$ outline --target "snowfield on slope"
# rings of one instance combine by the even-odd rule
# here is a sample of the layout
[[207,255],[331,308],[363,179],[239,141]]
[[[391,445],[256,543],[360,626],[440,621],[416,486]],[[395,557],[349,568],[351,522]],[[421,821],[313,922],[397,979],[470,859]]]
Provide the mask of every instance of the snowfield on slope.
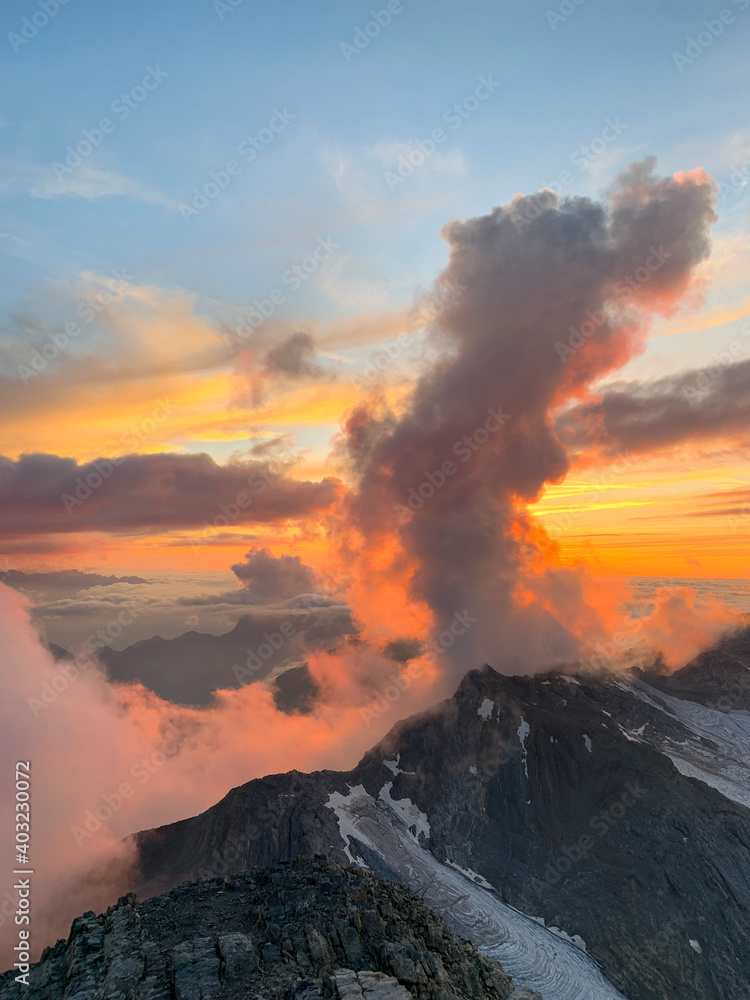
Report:
[[356,847],[349,839],[354,838],[376,853],[458,933],[500,964],[513,979],[517,988],[535,989],[547,1000],[626,1000],[604,977],[596,963],[577,947],[501,901],[495,892],[481,887],[469,875],[442,864],[409,833],[404,822],[383,798],[376,800],[361,785],[351,788],[347,797],[335,791],[326,804],[336,815],[347,856],[362,867],[367,866],[356,859]]
[[[649,737],[648,727],[644,739],[667,756],[682,774],[702,781],[736,803],[750,808],[750,716],[736,712],[726,713],[671,696],[644,685],[640,685],[633,690],[641,699],[680,721],[697,738],[690,742],[661,741]],[[708,746],[702,741],[710,741],[713,746]]]

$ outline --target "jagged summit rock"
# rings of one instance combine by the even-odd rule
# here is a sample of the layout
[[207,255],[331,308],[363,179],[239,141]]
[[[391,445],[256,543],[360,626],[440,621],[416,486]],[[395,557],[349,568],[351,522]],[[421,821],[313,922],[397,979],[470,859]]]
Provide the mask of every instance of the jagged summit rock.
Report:
[[411,891],[361,870],[347,869],[327,859],[302,860],[237,876],[184,884],[168,893],[141,903],[131,893],[102,915],[87,913],[74,922],[68,939],[48,948],[30,975],[30,987],[18,986],[9,972],[0,978],[0,1000],[264,1000],[508,1000],[514,994],[512,982],[502,969],[459,938]]

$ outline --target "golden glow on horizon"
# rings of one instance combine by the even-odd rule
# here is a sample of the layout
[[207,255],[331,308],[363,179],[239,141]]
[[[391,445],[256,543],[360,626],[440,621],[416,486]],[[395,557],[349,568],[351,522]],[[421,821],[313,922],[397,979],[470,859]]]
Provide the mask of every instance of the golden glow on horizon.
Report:
[[[125,361],[113,355],[31,378],[28,387],[19,382],[7,404],[14,420],[6,422],[2,453],[11,459],[30,452],[54,453],[84,461],[131,452],[206,452],[222,463],[235,450],[245,454],[254,443],[284,435],[300,457],[288,474],[299,480],[343,475],[329,452],[343,417],[366,398],[366,390],[352,378],[357,367],[344,366],[315,381],[272,383],[263,402],[252,404],[251,375],[243,374],[243,360],[225,356],[216,330],[191,315],[192,301],[186,296],[166,297],[154,290],[129,287],[127,309],[116,325]],[[750,476],[728,450],[712,455],[682,450],[654,457],[630,458],[623,473],[592,465],[574,467],[565,482],[549,485],[530,511],[561,547],[561,557],[565,562],[584,561],[600,572],[650,576],[747,577],[746,541],[750,518],[744,536],[730,521],[719,493],[750,488]],[[313,565],[325,567],[326,543],[323,533],[308,525],[237,525],[211,538],[197,553],[192,542],[204,540],[205,528],[200,526],[151,536],[63,535],[19,539],[19,563],[81,559],[96,565],[190,570],[195,567],[223,571],[252,545],[268,545],[273,551],[299,554]],[[377,316],[369,315],[329,324],[328,330],[316,331],[319,346],[343,351],[381,342],[406,329],[408,309]],[[655,338],[711,328],[750,316],[750,299],[738,297],[656,328]],[[397,363],[385,373],[383,389],[388,404],[397,412],[410,386]],[[719,266],[732,271],[736,248],[726,245]],[[140,315],[138,308],[151,308],[155,315]]]

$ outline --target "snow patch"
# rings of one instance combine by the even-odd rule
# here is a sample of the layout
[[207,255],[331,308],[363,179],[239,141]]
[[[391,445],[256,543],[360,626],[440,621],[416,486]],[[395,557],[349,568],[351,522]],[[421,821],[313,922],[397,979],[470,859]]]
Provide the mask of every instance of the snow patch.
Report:
[[450,867],[459,872],[467,878],[473,883],[481,886],[494,892],[494,887],[480,875],[469,868],[463,868],[456,863],[451,861],[447,861],[446,864]]
[[482,703],[477,710],[477,714],[483,719],[486,720],[490,718],[494,709],[494,702],[488,698],[484,698]]
[[702,948],[698,941],[690,938],[689,943],[692,949],[699,954],[702,954]]
[[472,764],[469,768],[469,772],[473,775],[475,775],[479,772],[477,772],[477,767],[473,765]]
[[580,950],[587,953],[587,945],[583,938],[579,935],[570,936],[567,932],[553,925],[547,925],[543,917],[539,917],[531,916],[530,919],[538,923],[551,933],[572,944]]
[[528,753],[526,745],[526,739],[530,732],[530,726],[522,716],[522,719],[517,732],[523,752],[523,760],[525,775],[527,779],[529,778],[528,763]]
[[395,760],[383,760],[384,766],[391,770],[395,777],[399,775],[399,774],[403,773],[399,767],[400,759],[400,752],[396,756]]
[[657,742],[655,733],[645,739],[667,756],[684,776],[694,778],[715,789],[727,798],[750,809],[750,716],[736,713],[723,713],[694,702],[684,701],[642,685],[634,691],[639,698],[682,723],[692,735],[688,741]]
[[403,771],[400,767],[400,753],[397,753],[395,760],[383,760],[383,764],[396,776],[400,774],[411,775],[416,775],[415,771],[409,772]]
[[[627,730],[621,725],[618,724],[618,727],[621,733],[628,741],[638,743],[643,743],[644,741],[639,738],[631,732]],[[642,729],[640,734],[641,736]]]
[[421,832],[428,840],[430,836],[430,824],[426,815],[414,804],[407,798],[395,800],[391,797],[392,782],[388,782],[380,789],[379,798],[390,806],[397,815],[401,817],[410,833],[417,841]]
[[590,738],[587,734],[584,734],[583,737],[586,748],[589,753],[592,753],[592,742]]
[[331,793],[325,805],[335,813],[338,823],[341,837],[344,842],[344,852],[351,864],[367,869],[369,867],[360,860],[353,857],[351,853],[350,837],[353,837],[364,843],[369,847],[376,850],[375,845],[356,827],[351,818],[349,807],[353,801],[362,796],[369,796],[362,784],[355,786],[348,785],[350,795],[344,796],[338,792]]

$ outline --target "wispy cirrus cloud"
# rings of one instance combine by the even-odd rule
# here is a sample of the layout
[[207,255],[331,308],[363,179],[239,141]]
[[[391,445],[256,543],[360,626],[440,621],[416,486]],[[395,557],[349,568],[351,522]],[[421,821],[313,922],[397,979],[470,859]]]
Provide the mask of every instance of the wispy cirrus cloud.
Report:
[[2,163],[4,178],[0,187],[0,194],[8,195],[26,192],[33,198],[49,200],[65,197],[77,197],[88,200],[97,200],[114,197],[124,198],[148,204],[160,205],[172,211],[178,211],[178,202],[164,193],[112,169],[102,169],[86,163],[61,175],[48,166],[16,160],[5,157]]
[[51,171],[31,187],[31,196],[35,198],[52,199],[67,196],[77,196],[91,201],[109,197],[122,197],[150,204],[162,205],[172,210],[177,211],[177,201],[159,191],[111,170],[103,170],[88,166],[81,166],[70,174],[59,178]]

